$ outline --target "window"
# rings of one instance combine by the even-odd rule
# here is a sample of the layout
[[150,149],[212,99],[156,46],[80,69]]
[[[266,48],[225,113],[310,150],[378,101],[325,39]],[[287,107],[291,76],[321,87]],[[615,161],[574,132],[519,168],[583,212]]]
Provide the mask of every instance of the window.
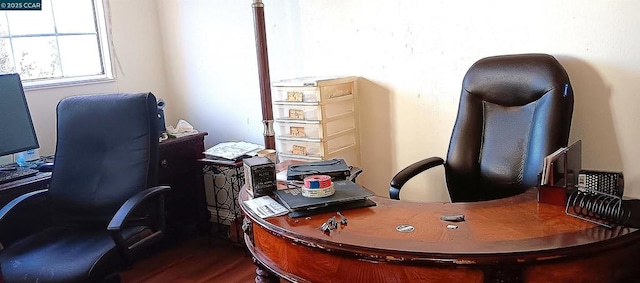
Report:
[[102,0],[42,0],[42,11],[0,11],[0,73],[19,73],[25,87],[74,83],[111,78],[112,74],[105,29],[105,20]]

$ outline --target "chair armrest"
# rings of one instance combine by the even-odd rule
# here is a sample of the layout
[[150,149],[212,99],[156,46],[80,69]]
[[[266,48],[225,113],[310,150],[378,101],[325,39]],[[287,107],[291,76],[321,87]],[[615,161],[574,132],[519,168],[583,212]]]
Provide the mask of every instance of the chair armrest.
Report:
[[[165,228],[164,217],[164,207],[163,194],[171,189],[169,186],[156,186],[139,192],[128,199],[119,209],[114,215],[107,227],[107,231],[111,231],[111,236],[124,258],[124,265],[129,268],[133,263],[133,252],[159,240],[163,236]],[[122,232],[123,225],[127,222],[135,210],[147,200],[152,198],[157,200],[156,212],[154,213],[158,216],[157,221],[158,227],[154,228],[150,235],[144,236],[144,238],[135,240],[131,242],[123,237]]]
[[9,246],[14,242],[46,227],[50,224],[46,212],[46,208],[42,209],[41,204],[46,202],[48,194],[48,189],[44,189],[23,194],[15,198],[0,209],[0,243],[0,251],[5,247]]
[[138,193],[127,200],[119,209],[115,214],[108,225],[107,230],[112,231],[118,231],[120,230],[130,214],[142,203],[146,200],[153,197],[157,197],[165,192],[170,190],[170,186],[157,186],[150,188],[146,189]]
[[18,207],[27,203],[31,200],[40,196],[46,196],[48,193],[48,189],[42,189],[44,190],[39,190],[27,193],[24,194],[14,199],[8,203],[0,209],[0,228],[3,220]]
[[389,194],[391,199],[399,200],[400,192],[403,185],[409,180],[415,176],[420,173],[436,166],[444,164],[444,160],[439,157],[433,157],[424,159],[412,164],[398,172],[391,180],[390,185]]

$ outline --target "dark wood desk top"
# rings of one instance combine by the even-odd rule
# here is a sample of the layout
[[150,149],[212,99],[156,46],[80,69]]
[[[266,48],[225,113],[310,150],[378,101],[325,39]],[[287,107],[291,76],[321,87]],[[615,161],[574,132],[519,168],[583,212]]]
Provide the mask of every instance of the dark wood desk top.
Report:
[[160,142],[160,145],[166,146],[182,142],[188,139],[197,139],[195,140],[202,138],[209,134],[206,132],[200,132],[192,134],[191,134],[173,138],[166,139]]
[[42,181],[43,180],[47,181],[49,180],[51,176],[51,172],[40,172],[33,176],[21,179],[6,183],[2,184],[0,184],[0,191],[7,190],[17,187],[22,186],[28,185],[33,183]]
[[[560,250],[565,257],[574,252],[582,254],[586,244],[592,252],[610,249],[612,245],[620,245],[630,241],[640,240],[640,233],[634,233],[638,229],[620,228],[610,230],[576,218],[566,215],[563,207],[536,202],[537,192],[533,189],[514,197],[492,201],[472,203],[420,203],[392,200],[379,197],[372,198],[378,205],[373,207],[342,211],[343,215],[348,218],[348,225],[340,227],[327,235],[318,229],[333,213],[322,214],[306,218],[292,218],[284,216],[267,219],[260,219],[253,215],[249,218],[266,228],[286,237],[298,240],[312,242],[328,250],[347,250],[354,253],[362,251],[386,254],[392,251],[406,257],[418,257],[424,261],[461,260],[461,256],[479,264],[488,255],[504,254],[516,257],[520,260],[537,260],[545,254],[556,255]],[[441,215],[465,214],[465,221],[454,223],[440,220]],[[396,231],[396,225],[407,224],[415,227],[415,232],[405,233]],[[458,225],[458,229],[447,229],[448,224]],[[522,253],[536,253],[530,257],[523,257]],[[243,189],[241,199],[247,199],[246,193]]]
[[[251,223],[252,230],[247,232],[248,247],[258,262],[274,273],[292,281],[315,281],[316,276],[342,276],[323,269],[313,268],[303,263],[313,258],[329,260],[335,264],[370,273],[386,264],[393,264],[385,267],[389,270],[402,267],[402,272],[421,274],[427,269],[432,273],[443,268],[455,274],[480,270],[487,283],[494,273],[500,274],[506,271],[487,268],[498,266],[517,266],[514,276],[507,271],[507,278],[524,277],[531,279],[550,274],[539,274],[541,270],[554,270],[553,274],[576,272],[594,280],[624,278],[632,272],[627,259],[630,254],[640,255],[640,232],[636,229],[620,227],[609,229],[566,215],[563,207],[537,202],[537,189],[531,189],[521,195],[492,201],[469,203],[420,203],[373,197],[378,206],[341,211],[348,220],[348,224],[326,234],[318,228],[335,213],[321,214],[306,218],[292,218],[285,216],[266,219],[259,218],[242,204],[242,209]],[[440,220],[441,215],[465,214],[465,221],[454,223]],[[406,224],[416,227],[414,232],[405,233],[396,231],[396,226]],[[249,197],[244,187],[240,194],[241,202]],[[383,274],[378,274],[373,279],[391,280]],[[570,259],[576,261],[562,265],[558,261]],[[363,275],[353,277],[361,280],[373,278]],[[552,277],[557,279],[570,278],[565,274]],[[448,224],[457,225],[457,229],[447,229]],[[591,260],[606,260],[605,265]],[[450,275],[441,278],[464,278]],[[623,270],[611,273],[616,267]],[[344,278],[347,283],[350,276]],[[466,270],[459,267],[471,268]]]
[[25,193],[41,189],[46,188],[50,180],[51,176],[51,172],[40,172],[33,176],[21,179],[3,184],[0,185],[0,208],[1,208],[13,199]]

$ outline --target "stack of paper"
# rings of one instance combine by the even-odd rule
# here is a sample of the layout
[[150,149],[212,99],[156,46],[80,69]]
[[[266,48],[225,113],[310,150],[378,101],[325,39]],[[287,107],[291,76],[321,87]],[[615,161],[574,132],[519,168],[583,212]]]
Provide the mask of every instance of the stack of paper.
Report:
[[247,142],[241,141],[236,142],[228,142],[220,143],[210,148],[203,152],[207,158],[213,159],[217,159],[236,160],[246,157],[255,156],[259,150],[264,149],[264,146]]
[[265,218],[283,215],[288,214],[289,210],[268,196],[263,196],[261,197],[252,199],[244,201],[244,204],[252,211],[261,218]]

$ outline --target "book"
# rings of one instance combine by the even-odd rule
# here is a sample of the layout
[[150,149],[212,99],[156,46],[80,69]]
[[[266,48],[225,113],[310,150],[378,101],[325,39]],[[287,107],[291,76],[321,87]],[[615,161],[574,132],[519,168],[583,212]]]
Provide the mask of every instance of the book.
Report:
[[565,147],[561,147],[552,153],[546,156],[543,160],[543,165],[542,172],[541,181],[540,185],[546,185],[550,184],[553,170],[553,162],[559,157],[566,152],[567,148]]
[[581,140],[579,140],[568,147],[562,147],[545,157],[543,161],[543,166],[540,181],[540,185],[544,186],[547,185],[554,186],[573,187],[577,180],[578,173],[581,168]]
[[320,207],[330,206],[353,201],[362,200],[374,195],[371,191],[349,180],[339,180],[333,182],[335,193],[331,196],[320,198],[308,198],[303,196],[300,188],[281,189],[274,192],[274,195],[284,206],[293,211],[298,210],[305,210],[316,209]]
[[244,201],[244,204],[252,211],[261,218],[265,218],[284,215],[290,211],[267,195],[260,197]]

